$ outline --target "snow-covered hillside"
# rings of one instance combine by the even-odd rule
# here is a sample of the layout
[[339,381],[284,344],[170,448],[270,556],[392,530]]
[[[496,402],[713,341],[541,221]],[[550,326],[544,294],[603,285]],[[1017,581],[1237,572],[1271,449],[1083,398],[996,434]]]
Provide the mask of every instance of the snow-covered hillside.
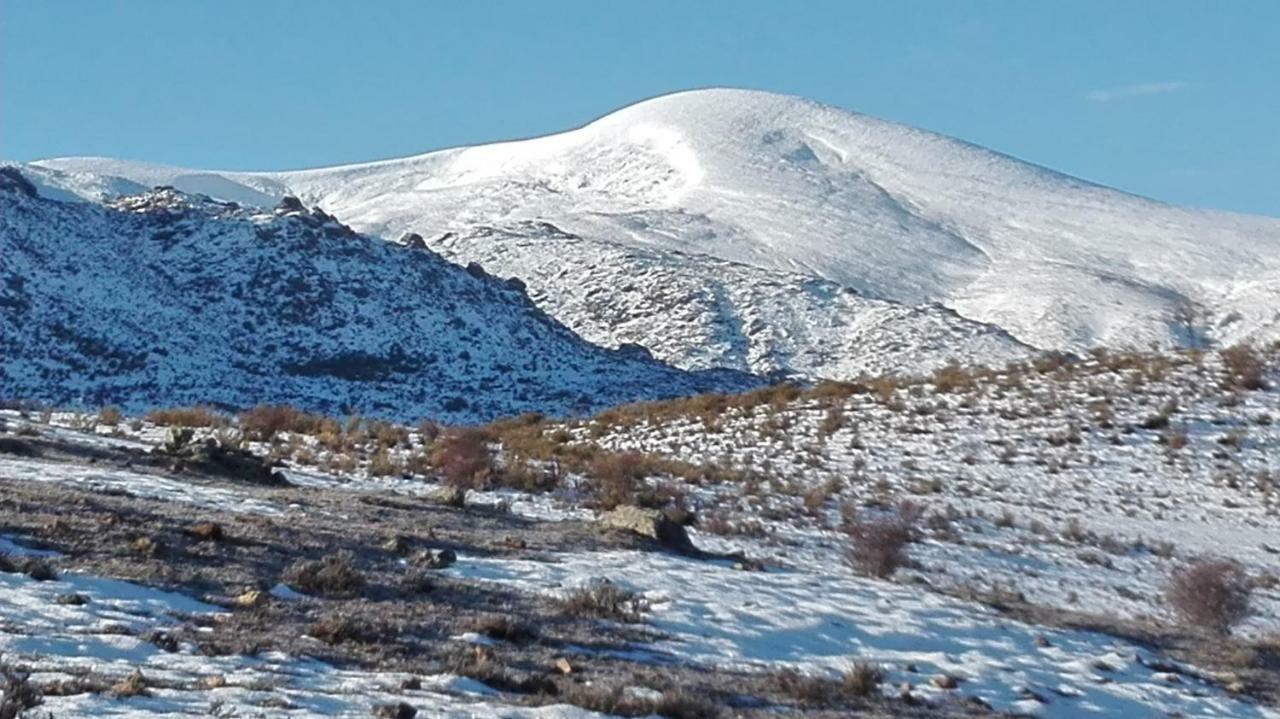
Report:
[[235,406],[282,401],[332,412],[357,411],[399,418],[431,417],[465,422],[525,411],[570,414],[636,397],[670,396],[743,385],[751,381],[732,372],[690,373],[657,363],[640,352],[605,350],[587,343],[534,307],[518,284],[454,265],[426,249],[403,247],[359,235],[326,214],[289,203],[273,210],[248,209],[164,189],[119,198],[104,206],[43,199],[13,171],[0,172],[0,397],[76,404],[118,404],[133,408],[201,402]]
[[[645,344],[674,363],[698,368],[718,364],[768,371],[780,367],[829,376],[881,365],[878,348],[898,342],[915,351],[917,337],[895,321],[867,333],[862,316],[885,305],[859,300],[846,307],[813,300],[812,281],[856,289],[862,296],[906,305],[891,312],[923,316],[934,337],[950,334],[943,351],[917,354],[969,357],[995,352],[993,326],[1041,349],[1237,341],[1280,336],[1280,220],[1174,207],[1068,177],[961,141],[792,97],[721,88],[674,94],[635,104],[574,131],[542,138],[441,151],[399,160],[300,172],[240,173],[197,171],[98,158],[68,158],[39,162],[24,169],[50,189],[93,198],[111,194],[109,176],[147,185],[165,184],[249,204],[272,203],[287,193],[336,213],[362,231],[394,239],[413,231],[457,258],[526,278],[548,312],[591,339]],[[653,309],[656,300],[631,279],[641,270],[655,274],[653,286],[705,286],[710,276],[719,282],[687,305],[689,312],[708,317],[690,332]],[[805,354],[815,344],[841,348],[839,360],[826,361]],[[561,231],[529,238],[522,232],[547,221]],[[580,299],[585,274],[596,291],[589,304]],[[766,302],[753,290],[763,283],[778,283]],[[1014,353],[1019,345],[1006,339],[1001,352]]]

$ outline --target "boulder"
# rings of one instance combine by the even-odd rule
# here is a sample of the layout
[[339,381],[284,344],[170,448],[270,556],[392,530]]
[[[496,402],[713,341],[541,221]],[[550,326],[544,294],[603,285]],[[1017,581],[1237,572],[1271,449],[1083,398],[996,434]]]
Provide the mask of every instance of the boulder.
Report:
[[289,486],[282,474],[273,470],[270,462],[244,449],[230,446],[211,438],[201,442],[192,442],[190,428],[171,428],[167,434],[165,441],[155,452],[171,459],[176,469],[268,486]]
[[443,485],[427,493],[426,498],[431,501],[451,507],[460,508],[465,507],[466,490],[450,485]]
[[675,551],[688,554],[698,554],[684,527],[668,518],[661,510],[645,508],[633,505],[622,505],[600,516],[599,522],[607,528],[623,530],[655,540],[662,546]]

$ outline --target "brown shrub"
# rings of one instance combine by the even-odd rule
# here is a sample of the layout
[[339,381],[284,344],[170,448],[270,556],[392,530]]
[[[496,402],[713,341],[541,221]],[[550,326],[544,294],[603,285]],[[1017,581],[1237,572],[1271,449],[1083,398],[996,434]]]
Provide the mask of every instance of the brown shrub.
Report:
[[1188,625],[1206,629],[1224,635],[1229,634],[1232,628],[1250,614],[1252,583],[1240,563],[1223,559],[1205,559],[1178,568],[1172,573],[1165,594],[1165,598],[1173,612]]
[[1253,347],[1241,344],[1222,350],[1223,374],[1222,383],[1226,388],[1244,390],[1262,390],[1268,388],[1264,377],[1265,363],[1262,357]]
[[601,454],[595,457],[590,464],[588,472],[595,484],[596,499],[601,509],[610,510],[622,505],[638,503],[638,492],[649,468],[646,456],[636,452],[622,452]]
[[792,699],[802,706],[815,707],[826,707],[839,706],[873,695],[884,680],[884,674],[878,666],[864,662],[859,662],[838,677],[832,677],[803,673],[789,668],[781,670],[770,677],[768,682],[772,689]]
[[288,432],[300,434],[315,435],[323,432],[332,433],[333,429],[338,426],[335,420],[318,415],[310,414],[291,406],[275,405],[259,405],[240,414],[239,419],[241,429],[248,438],[264,441],[269,441],[279,433]]
[[212,408],[204,406],[194,406],[190,407],[155,409],[145,415],[146,420],[156,425],[165,426],[194,427],[222,427],[228,424],[227,418]]
[[284,572],[283,581],[289,586],[303,593],[318,596],[332,596],[341,597],[358,595],[365,585],[365,579],[362,573],[355,567],[353,557],[348,553],[344,552],[327,556],[320,560],[300,561],[293,564]]
[[104,426],[113,427],[118,425],[123,420],[123,413],[117,407],[111,406],[101,407],[97,415],[97,424]]
[[343,614],[331,614],[323,617],[310,624],[306,631],[308,635],[331,645],[347,642],[370,642],[377,641],[383,633],[379,628],[372,625],[363,620]]
[[866,575],[881,578],[888,577],[910,560],[906,547],[917,536],[921,513],[916,505],[904,502],[891,512],[867,519],[846,507],[843,513],[845,521],[844,529],[852,541],[848,554],[848,560],[853,567]]
[[932,381],[936,391],[940,393],[950,393],[970,390],[975,386],[973,373],[961,367],[953,361],[934,371]]
[[397,459],[384,448],[380,448],[370,456],[367,469],[370,477],[397,476],[404,474],[406,470],[405,463]]
[[431,464],[440,475],[445,484],[462,489],[485,489],[491,486],[495,466],[490,444],[494,439],[488,432],[478,429],[462,429],[451,431],[438,437],[431,455]]

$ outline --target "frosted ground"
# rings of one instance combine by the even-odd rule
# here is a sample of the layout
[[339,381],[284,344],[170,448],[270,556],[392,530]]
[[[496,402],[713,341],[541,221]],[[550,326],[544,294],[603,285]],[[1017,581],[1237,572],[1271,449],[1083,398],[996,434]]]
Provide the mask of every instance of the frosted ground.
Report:
[[[711,398],[620,408],[589,421],[544,425],[545,435],[681,460],[739,472],[733,480],[686,483],[677,476],[653,476],[652,482],[680,485],[700,518],[690,535],[703,550],[743,552],[767,566],[764,572],[744,571],[729,560],[704,560],[643,547],[585,546],[526,553],[462,548],[457,563],[439,572],[453,581],[552,600],[571,588],[602,578],[643,595],[649,606],[637,634],[608,648],[558,645],[575,665],[607,660],[660,669],[657,675],[634,675],[628,692],[659,694],[692,667],[766,677],[785,667],[830,677],[858,662],[872,662],[886,673],[880,690],[891,703],[905,690],[915,704],[891,704],[878,711],[999,711],[1053,717],[1280,717],[1273,693],[1244,670],[1188,651],[1161,597],[1170,570],[1199,555],[1226,555],[1243,562],[1257,580],[1253,615],[1235,632],[1240,644],[1274,642],[1280,627],[1280,507],[1276,471],[1280,393],[1229,388],[1230,371],[1212,354],[1100,356],[1075,365],[1055,362],[989,373],[954,369],[922,381],[897,380],[860,391],[825,386],[807,393],[779,392],[734,404]],[[425,712],[515,716],[586,716],[580,708],[520,706],[528,699],[446,673],[420,675],[420,689],[401,690],[404,674],[307,659],[307,652],[204,658],[191,645],[164,654],[146,641],[147,632],[202,615],[238,615],[242,610],[70,570],[51,583],[4,573],[4,660],[32,668],[40,680],[93,672],[121,680],[138,667],[155,684],[150,697],[113,698],[109,692],[48,698],[45,708],[142,716],[163,710],[263,712],[263,701],[293,705],[295,714],[366,716],[374,703],[405,701]],[[367,464],[346,472],[324,472],[322,459],[288,460],[289,493],[111,467],[0,454],[0,476],[8,481],[156,502],[290,522],[314,513],[308,493],[333,493],[330,507],[360,504],[357,497],[429,497],[438,487],[419,475],[366,477]],[[886,581],[858,576],[843,560],[849,539],[839,530],[842,506],[872,512],[906,499],[926,508],[928,519],[907,566]],[[592,478],[570,474],[550,493],[472,492],[473,508],[504,507],[543,526],[589,524]],[[20,418],[10,412],[7,423],[78,443],[153,446],[165,431],[146,422],[95,428],[76,415]],[[328,601],[276,586],[271,602],[323,606]],[[450,642],[500,648],[504,642],[461,631]],[[74,591],[94,597],[81,607],[46,601]],[[300,456],[310,440],[277,445],[275,454]],[[9,535],[6,548],[21,553],[32,538]],[[1276,380],[1275,354],[1267,355],[1267,381]],[[199,681],[224,676],[226,684],[210,690]]]

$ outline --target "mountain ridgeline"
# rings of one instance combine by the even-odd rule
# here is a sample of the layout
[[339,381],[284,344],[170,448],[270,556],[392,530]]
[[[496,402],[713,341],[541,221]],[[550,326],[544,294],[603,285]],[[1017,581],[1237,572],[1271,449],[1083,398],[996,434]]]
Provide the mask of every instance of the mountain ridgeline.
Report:
[[475,264],[463,269],[426,249],[401,246],[360,235],[327,214],[292,200],[268,211],[161,188],[96,204],[45,199],[15,168],[3,168],[0,180],[0,396],[80,406],[118,405],[130,409],[201,403],[230,407],[282,402],[329,413],[358,412],[407,420],[426,417],[452,422],[473,422],[531,410],[569,416],[624,401],[751,386],[757,380],[737,372],[687,372],[653,361],[643,350],[606,350],[585,342],[531,303],[519,281],[494,279]]

